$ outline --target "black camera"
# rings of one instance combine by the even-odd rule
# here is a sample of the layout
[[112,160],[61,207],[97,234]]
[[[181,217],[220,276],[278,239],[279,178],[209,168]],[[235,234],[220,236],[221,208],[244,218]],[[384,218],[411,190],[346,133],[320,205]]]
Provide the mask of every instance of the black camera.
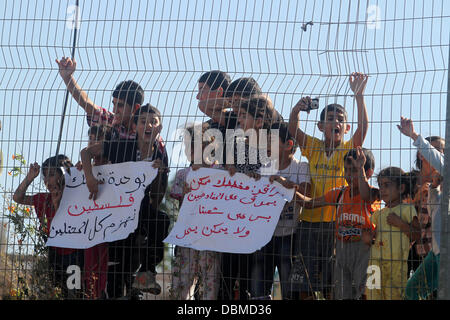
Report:
[[308,110],[307,111],[313,110],[314,109],[318,109],[319,107],[319,99],[317,98],[313,98],[315,99],[311,99],[311,101],[308,106]]

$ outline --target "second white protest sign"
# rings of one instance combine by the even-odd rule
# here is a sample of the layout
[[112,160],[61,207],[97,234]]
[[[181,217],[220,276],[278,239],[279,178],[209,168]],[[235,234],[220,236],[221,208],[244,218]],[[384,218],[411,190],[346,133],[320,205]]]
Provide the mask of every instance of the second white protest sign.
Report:
[[232,178],[226,170],[202,168],[195,171],[190,171],[187,177],[187,184],[191,187],[191,192],[185,195],[179,214],[178,219],[169,235],[164,242],[200,250],[208,250],[220,252],[241,253],[251,253],[261,248],[270,241],[285,203],[293,198],[294,189],[287,189],[276,182],[271,184],[268,178],[264,177],[257,181],[237,172]]

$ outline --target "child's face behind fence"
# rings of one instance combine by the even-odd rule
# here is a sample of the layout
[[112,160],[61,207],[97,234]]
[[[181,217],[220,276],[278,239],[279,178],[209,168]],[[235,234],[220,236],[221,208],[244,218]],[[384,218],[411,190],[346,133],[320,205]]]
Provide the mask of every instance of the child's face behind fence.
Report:
[[382,200],[389,206],[390,203],[395,203],[401,201],[402,197],[401,195],[404,193],[405,189],[405,185],[403,184],[399,185],[394,181],[386,177],[380,177],[378,180],[379,189],[380,193],[381,200]]
[[324,133],[325,139],[336,143],[340,143],[343,139],[345,134],[350,131],[350,124],[348,124],[344,113],[337,111],[331,111],[326,113],[324,121],[318,122],[318,129]]
[[162,127],[159,116],[154,113],[150,113],[144,112],[139,115],[136,125],[136,130],[138,135],[138,139],[148,142],[152,142],[156,140],[156,138],[161,131]]
[[281,161],[279,162],[289,159],[292,155],[293,157],[294,149],[293,151],[294,145],[294,141],[293,141],[289,139],[285,141],[280,137],[278,137],[278,149],[276,143],[272,144],[272,135],[268,133],[267,138],[267,144],[269,152],[269,156],[270,156],[274,158],[279,158],[275,160]]
[[98,136],[95,134],[90,134],[89,137],[88,143],[88,147],[89,147],[100,142],[102,142],[104,141],[104,137],[103,137],[99,135]]
[[134,106],[130,106],[126,101],[113,97],[113,111],[114,115],[113,124],[116,125],[122,125],[126,127],[131,126],[129,125],[132,123],[133,107]]
[[347,158],[345,162],[344,163],[344,177],[348,185],[353,188],[357,188],[359,185],[359,178],[358,176],[359,172],[358,168],[354,166],[351,160]]
[[62,175],[59,168],[44,168],[43,171],[43,175],[44,183],[49,192],[54,196],[58,194],[63,192],[64,185],[63,180],[64,179]]
[[[350,157],[345,160],[344,165],[344,177],[348,185],[351,187],[355,190],[355,188],[359,188],[359,168],[354,165],[353,164],[352,160]],[[372,169],[366,169],[368,170],[363,169],[365,170],[365,174],[367,179],[370,178],[373,174],[374,170]]]
[[200,101],[204,101],[217,98],[222,97],[223,93],[223,89],[220,87],[213,91],[207,83],[199,82],[198,85],[198,92],[196,98]]
[[255,118],[247,112],[244,108],[240,108],[238,115],[238,121],[240,128],[241,128],[245,131],[250,129],[254,129],[257,130],[261,128],[262,128],[262,119],[259,119]]

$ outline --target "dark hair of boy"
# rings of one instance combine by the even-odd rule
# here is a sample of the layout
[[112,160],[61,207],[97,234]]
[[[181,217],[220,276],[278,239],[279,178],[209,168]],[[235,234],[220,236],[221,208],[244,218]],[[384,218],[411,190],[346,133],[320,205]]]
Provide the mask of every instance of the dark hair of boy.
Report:
[[274,123],[283,121],[282,117],[273,107],[264,96],[258,95],[247,100],[243,100],[241,103],[240,108],[244,110],[255,119],[263,119],[263,124],[264,122],[263,128],[268,129]]
[[[444,142],[446,140],[439,136],[430,136],[424,139],[431,143],[430,144],[436,141]],[[420,170],[421,168],[422,170],[422,161],[419,157],[419,152],[416,153],[416,158],[415,162],[416,164],[416,168]]]
[[144,100],[144,91],[142,87],[138,83],[131,80],[126,80],[128,81],[123,81],[118,84],[112,94],[113,97],[119,99],[124,100],[128,104],[133,107],[137,104],[141,105]]
[[292,141],[293,145],[291,152],[293,155],[296,151],[298,146],[295,139],[290,133],[288,129],[288,123],[284,122],[276,122],[271,125],[270,129],[279,130],[279,138],[282,143],[285,143],[290,140]]
[[88,131],[88,135],[94,135],[98,141],[99,140],[101,139],[104,140],[111,140],[112,134],[111,130],[114,129],[110,126],[104,125],[93,125],[95,126],[91,126]]
[[143,105],[138,109],[136,111],[134,115],[134,123],[137,124],[139,116],[144,113],[148,113],[155,114],[160,120],[161,122],[161,115],[160,111],[149,103]]
[[198,83],[206,83],[209,87],[212,90],[216,90],[220,87],[222,87],[224,93],[226,91],[231,82],[231,79],[229,75],[225,72],[218,70],[214,70],[205,73],[199,78]]
[[47,174],[44,170],[51,169],[57,169],[60,174],[63,175],[63,173],[61,169],[60,170],[61,167],[68,168],[73,167],[73,165],[70,159],[66,156],[62,154],[61,154],[54,156],[47,159],[42,163],[41,170],[44,176]]
[[323,122],[325,121],[325,117],[327,113],[332,112],[337,112],[342,113],[345,117],[346,121],[347,119],[347,113],[345,109],[342,105],[338,104],[328,104],[321,112],[320,117],[320,121]]
[[239,95],[242,97],[247,98],[257,94],[262,94],[262,90],[254,78],[250,77],[243,77],[233,81],[231,84],[230,84],[225,92],[225,97],[231,97],[234,95]]
[[402,199],[408,198],[409,197],[414,198],[414,191],[415,191],[418,178],[416,174],[412,172],[405,173],[401,168],[395,167],[387,167],[379,172],[377,179],[378,183],[380,178],[386,178],[396,184],[399,189],[402,184],[405,185],[404,191],[401,195]]
[[[374,169],[375,167],[375,159],[373,154],[370,150],[365,148],[361,148],[364,155],[366,159],[364,166],[365,173],[366,172],[370,169]],[[352,149],[346,153],[344,157],[344,162],[348,160],[347,159],[351,157],[354,159],[358,158],[357,157],[357,149]]]
[[[137,134],[135,139],[116,139],[117,135],[112,134],[111,140],[106,139],[103,143],[103,150],[102,152],[105,158],[109,159],[112,164],[131,161],[137,161],[136,154],[137,147],[136,140],[138,139]],[[140,115],[145,113],[154,114],[161,119],[161,114],[157,108],[148,103],[148,104],[143,105],[134,113],[133,120],[136,125]],[[153,154],[154,159],[158,158],[163,159],[167,158],[167,154],[163,144],[162,145],[161,140],[156,139],[154,143],[157,148],[158,152]],[[113,127],[113,132],[115,129]]]

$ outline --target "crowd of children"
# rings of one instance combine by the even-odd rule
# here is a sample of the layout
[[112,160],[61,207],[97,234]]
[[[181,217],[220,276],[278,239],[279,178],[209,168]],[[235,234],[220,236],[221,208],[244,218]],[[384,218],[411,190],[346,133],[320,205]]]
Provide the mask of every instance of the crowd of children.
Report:
[[[402,118],[398,127],[401,133],[411,138],[418,149],[416,165],[417,169],[407,173],[396,167],[387,167],[375,174],[375,160],[371,151],[362,147],[369,128],[369,121],[364,98],[368,76],[357,72],[349,75],[349,85],[356,101],[358,116],[357,127],[349,141],[343,138],[351,129],[345,107],[338,104],[329,104],[322,109],[317,126],[324,138],[312,137],[301,130],[300,111],[309,112],[313,109],[311,97],[303,97],[293,108],[286,122],[253,78],[242,78],[232,81],[227,72],[212,71],[202,74],[198,81],[198,107],[209,119],[201,124],[187,127],[185,145],[190,166],[177,170],[169,195],[181,205],[185,195],[190,192],[186,179],[188,172],[203,167],[242,173],[258,180],[263,174],[289,188],[295,188],[295,197],[284,206],[271,240],[263,247],[250,255],[196,250],[180,246],[175,247],[171,273],[170,299],[189,299],[224,300],[271,299],[275,270],[279,273],[282,299],[317,299],[320,294],[327,299],[371,299],[376,300],[432,298],[437,288],[439,264],[440,205],[444,140],[439,137],[424,138],[417,134],[410,119]],[[156,267],[164,258],[164,239],[168,234],[170,221],[168,213],[163,211],[161,205],[168,188],[168,157],[161,133],[163,116],[156,107],[144,102],[144,89],[135,81],[122,81],[112,92],[113,113],[96,105],[77,83],[73,75],[77,65],[74,60],[65,57],[57,61],[60,74],[73,98],[85,110],[89,128],[89,144],[81,152],[81,161],[75,167],[64,154],[49,158],[40,166],[35,162],[14,194],[14,202],[34,207],[43,229],[47,232],[58,208],[64,188],[63,170],[83,170],[91,199],[96,199],[101,186],[92,173],[93,166],[134,161],[153,161],[153,166],[159,170],[157,176],[147,188],[140,207],[138,228],[125,239],[97,245],[85,250],[49,247],[49,271],[55,284],[61,286],[65,298],[116,299],[139,299],[142,293],[160,294],[161,286],[156,279]],[[245,136],[232,138],[244,140],[243,148],[228,148],[229,140],[223,140],[223,158],[196,160],[194,137],[197,129],[203,137],[208,129],[218,129],[225,138],[230,128],[256,132],[255,140]],[[83,285],[80,291],[64,289],[67,266],[77,264],[83,271]],[[26,194],[27,188],[40,173],[48,192],[30,196]],[[258,141],[268,139],[276,129],[279,144],[267,143],[264,149]],[[294,157],[298,147],[308,162],[302,162]],[[378,189],[368,183],[372,176],[376,177]],[[215,138],[202,139],[204,149]],[[266,155],[278,154],[276,161]]]

